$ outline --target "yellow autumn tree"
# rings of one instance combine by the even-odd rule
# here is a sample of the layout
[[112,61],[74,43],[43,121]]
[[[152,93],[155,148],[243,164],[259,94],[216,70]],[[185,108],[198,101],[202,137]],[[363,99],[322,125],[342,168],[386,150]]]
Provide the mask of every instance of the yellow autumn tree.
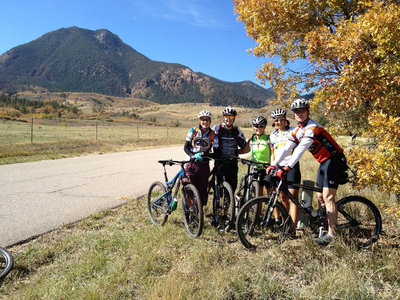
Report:
[[[248,35],[256,41],[256,46],[248,51],[258,57],[280,57],[280,66],[266,61],[256,75],[261,84],[269,82],[274,88],[278,96],[278,100],[284,104],[292,100],[296,95],[313,90],[315,95],[312,106],[325,106],[326,112],[335,117],[334,123],[374,138],[373,146],[353,148],[348,155],[349,162],[356,168],[360,186],[375,186],[383,191],[393,193],[400,199],[400,34],[400,1],[365,0],[234,0],[235,12],[244,24]],[[299,71],[288,68],[289,63],[299,60],[306,63],[306,67]]]

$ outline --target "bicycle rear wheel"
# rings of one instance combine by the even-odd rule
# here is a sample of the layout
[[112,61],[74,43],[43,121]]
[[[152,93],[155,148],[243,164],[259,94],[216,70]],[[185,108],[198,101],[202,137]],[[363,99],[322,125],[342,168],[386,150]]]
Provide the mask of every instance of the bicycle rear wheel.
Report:
[[167,195],[162,196],[166,191],[164,184],[159,181],[156,181],[150,186],[147,199],[148,209],[149,216],[153,224],[161,226],[164,225],[168,218],[169,212],[169,205]]
[[199,237],[202,233],[203,228],[204,224],[203,209],[202,203],[197,189],[194,185],[188,184],[184,187],[184,191],[182,201],[182,210],[184,223],[187,231],[191,236],[195,237]]
[[[290,229],[291,219],[283,205],[279,202],[276,202],[274,206],[270,202],[270,198],[266,197],[259,197],[251,200],[244,204],[237,217],[236,224],[236,231],[240,241],[246,248],[266,248],[278,243],[282,243],[286,238]],[[273,207],[277,209],[282,220],[282,224],[276,225],[272,213],[272,212]],[[267,216],[270,216],[270,220],[267,224]]]
[[342,199],[337,202],[338,212],[337,226],[338,232],[344,240],[345,242],[354,244],[359,248],[367,247],[376,241],[379,237],[379,235],[382,231],[382,221],[380,213],[376,206],[369,200],[360,196],[349,196]]
[[219,223],[218,226],[226,231],[228,231],[234,227],[235,219],[235,202],[232,189],[229,183],[224,181],[220,187],[219,197],[220,197],[218,206],[216,209],[217,215],[217,219]]
[[1,248],[0,246],[0,278],[2,278],[6,276],[11,270],[13,265],[13,258],[11,254],[5,248]]
[[245,183],[248,177],[248,175],[242,175],[239,182],[239,186],[237,196],[235,200],[235,204],[236,208],[235,214],[238,215],[239,212],[244,203],[251,199],[258,197],[259,197],[260,186],[258,181],[254,180],[251,181],[250,186],[250,191],[248,199],[246,196]]

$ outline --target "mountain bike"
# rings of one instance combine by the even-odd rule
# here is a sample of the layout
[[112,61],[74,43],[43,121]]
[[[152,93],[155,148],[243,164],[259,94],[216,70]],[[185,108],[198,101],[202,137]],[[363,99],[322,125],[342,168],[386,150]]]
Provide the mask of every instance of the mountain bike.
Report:
[[235,158],[243,164],[247,165],[247,173],[242,175],[240,179],[237,193],[235,199],[235,213],[237,216],[241,208],[247,201],[253,198],[259,197],[260,189],[260,174],[258,170],[261,165],[265,170],[269,165],[269,163],[263,163],[250,160],[239,157]]
[[13,258],[10,252],[4,248],[0,247],[0,279],[5,277],[11,270],[13,266]]
[[[312,206],[308,206],[302,201],[301,203],[292,195],[288,189],[286,180],[276,177],[272,177],[272,181],[277,188],[267,196],[255,198],[244,204],[239,213],[236,220],[236,230],[240,241],[247,248],[268,247],[276,243],[281,243],[290,236],[290,232],[292,220],[285,208],[278,200],[281,191],[288,195],[289,199],[308,217],[309,221],[308,225],[314,233],[322,236],[323,232],[327,230],[327,219],[324,207],[316,210]],[[354,245],[359,248],[363,248],[368,246],[377,241],[382,230],[382,220],[381,215],[377,207],[369,200],[361,196],[356,196],[352,195],[343,198],[337,202],[338,215],[337,222],[337,227],[338,233],[345,243]],[[301,184],[292,184],[293,186],[311,191],[322,192],[322,189]],[[282,222],[280,225],[275,224],[273,214],[275,207],[279,212]],[[251,224],[248,220],[252,220]]]
[[[158,162],[163,165],[164,171],[165,185],[159,181],[152,183],[149,189],[147,200],[149,216],[153,224],[163,226],[167,220],[169,215],[176,209],[178,200],[181,199],[183,219],[187,232],[194,237],[199,237],[202,232],[204,224],[203,209],[198,190],[194,185],[190,184],[188,179],[185,174],[184,165],[188,161],[175,161],[171,159],[169,160],[159,160]],[[166,165],[170,166],[175,165],[180,165],[181,168],[171,181],[168,181]]]
[[213,189],[213,216],[212,225],[219,230],[224,231],[228,231],[234,227],[235,219],[235,201],[231,185],[225,181],[225,177],[222,172],[222,165],[223,159],[212,158],[214,161],[214,167],[211,173],[212,175],[208,186],[208,190]]

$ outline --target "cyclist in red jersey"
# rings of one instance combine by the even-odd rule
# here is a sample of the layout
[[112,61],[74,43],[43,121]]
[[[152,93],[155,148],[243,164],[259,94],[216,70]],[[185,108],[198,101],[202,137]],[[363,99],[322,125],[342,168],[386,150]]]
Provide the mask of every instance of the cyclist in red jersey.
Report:
[[[298,126],[293,132],[283,148],[275,158],[271,165],[267,170],[268,174],[274,168],[283,167],[276,172],[276,176],[281,177],[285,176],[287,172],[291,170],[300,159],[306,150],[308,149],[320,165],[317,175],[317,186],[322,189],[322,193],[317,193],[318,200],[321,207],[326,207],[328,223],[328,233],[321,237],[315,237],[314,240],[320,244],[327,244],[334,239],[336,234],[337,210],[335,199],[337,189],[340,184],[345,184],[348,180],[346,171],[347,167],[346,159],[343,153],[343,150],[323,127],[310,118],[309,103],[306,99],[295,99],[291,105],[291,109],[294,113]],[[293,148],[294,150],[290,159],[282,166],[279,165],[286,156]]]

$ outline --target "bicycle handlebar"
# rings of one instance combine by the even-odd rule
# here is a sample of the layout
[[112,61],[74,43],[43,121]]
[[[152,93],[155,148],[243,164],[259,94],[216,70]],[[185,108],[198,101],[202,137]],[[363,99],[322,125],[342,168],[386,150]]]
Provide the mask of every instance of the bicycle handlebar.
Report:
[[163,166],[168,165],[170,166],[180,164],[178,165],[182,165],[188,162],[189,161],[178,161],[170,159],[168,160],[158,160],[158,163],[161,163]]
[[242,164],[251,165],[261,165],[266,168],[268,168],[270,165],[270,163],[259,162],[255,161],[242,158],[238,157],[235,157],[235,159],[236,159],[242,163]]

